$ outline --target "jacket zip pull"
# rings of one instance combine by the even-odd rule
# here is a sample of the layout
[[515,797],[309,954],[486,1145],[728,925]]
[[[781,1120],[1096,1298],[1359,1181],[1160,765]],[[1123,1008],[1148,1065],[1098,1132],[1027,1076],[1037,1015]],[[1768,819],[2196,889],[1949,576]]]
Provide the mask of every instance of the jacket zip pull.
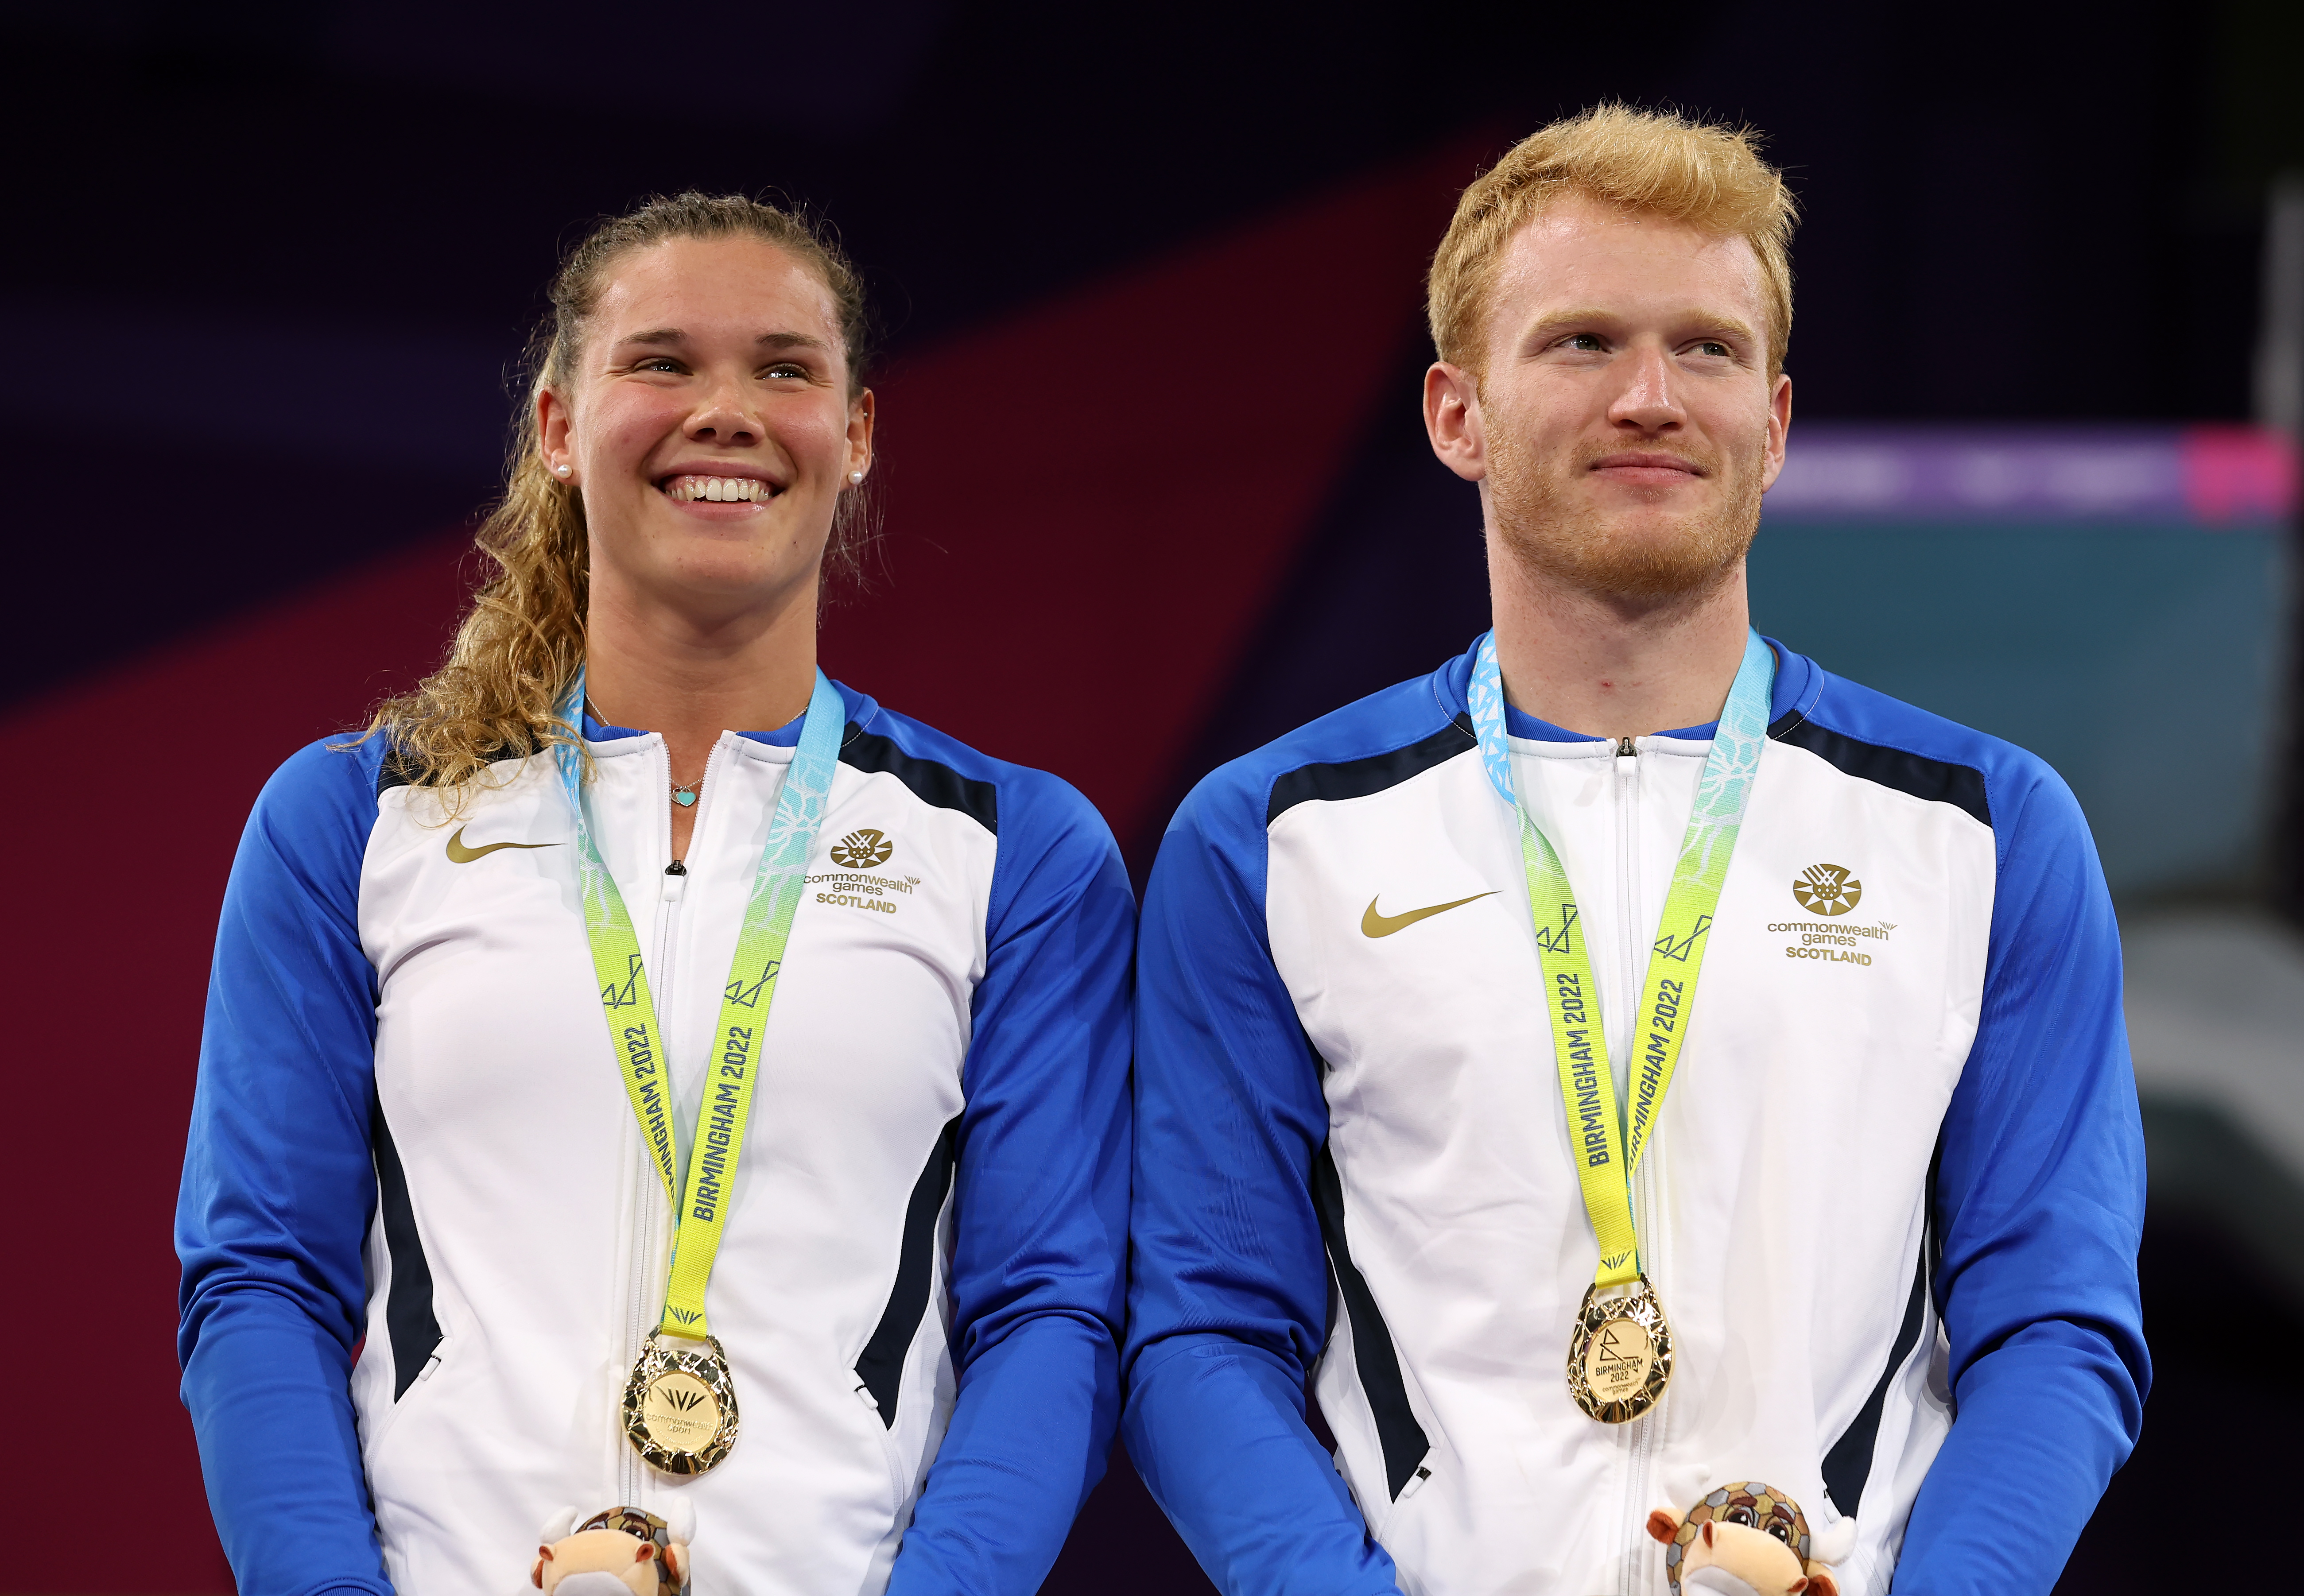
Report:
[[1619,738],[1615,752],[1618,758],[1632,758],[1637,756],[1638,752],[1633,740],[1631,737]]

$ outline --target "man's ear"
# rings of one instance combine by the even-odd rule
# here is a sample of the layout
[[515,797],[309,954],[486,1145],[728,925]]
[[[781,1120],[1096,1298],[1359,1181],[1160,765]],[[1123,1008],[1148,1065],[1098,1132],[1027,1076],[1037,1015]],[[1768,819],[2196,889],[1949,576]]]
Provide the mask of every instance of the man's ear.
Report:
[[1652,1511],[1647,1522],[1647,1531],[1653,1538],[1660,1542],[1669,1543],[1675,1538],[1681,1524],[1680,1516],[1665,1508]]
[[1471,481],[1482,481],[1487,476],[1484,424],[1478,407],[1478,379],[1473,373],[1444,362],[1436,362],[1426,371],[1423,406],[1428,440],[1437,458],[1460,477]]
[[1792,416],[1792,379],[1788,374],[1779,374],[1771,385],[1768,435],[1764,454],[1761,480],[1764,492],[1776,481],[1784,464],[1789,426]]

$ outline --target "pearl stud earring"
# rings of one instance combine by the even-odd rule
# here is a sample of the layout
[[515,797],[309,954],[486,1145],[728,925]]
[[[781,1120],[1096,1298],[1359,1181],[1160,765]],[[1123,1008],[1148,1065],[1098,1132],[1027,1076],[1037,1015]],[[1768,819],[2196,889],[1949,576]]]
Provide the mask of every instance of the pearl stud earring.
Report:
[[860,484],[864,474],[860,469],[851,472],[851,482]]
[[571,474],[572,468],[566,464],[561,464],[555,468],[556,474],[563,478],[568,477]]

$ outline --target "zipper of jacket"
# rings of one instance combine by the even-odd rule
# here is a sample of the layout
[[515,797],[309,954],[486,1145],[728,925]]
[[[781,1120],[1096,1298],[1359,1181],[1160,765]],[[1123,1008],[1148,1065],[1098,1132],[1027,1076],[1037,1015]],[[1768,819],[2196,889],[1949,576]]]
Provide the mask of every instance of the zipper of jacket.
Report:
[[1615,982],[1616,1044],[1611,1048],[1612,1068],[1616,1071],[1621,1134],[1628,1110],[1635,1032],[1644,969],[1639,957],[1637,869],[1639,787],[1639,753],[1631,738],[1619,739],[1614,758],[1617,858],[1616,899],[1620,929],[1618,977]]
[[[1627,1129],[1644,967],[1639,956],[1640,909],[1638,871],[1639,779],[1639,749],[1631,738],[1618,739],[1613,758],[1616,858],[1615,901],[1619,928],[1614,1010],[1618,1019],[1609,1052],[1616,1078],[1620,1136]],[[1647,1466],[1646,1421],[1634,1421],[1622,1428],[1624,1464],[1622,1523],[1637,1516],[1645,1492]],[[1644,1245],[1647,1239],[1637,1189],[1631,1193],[1637,1229]],[[1628,1558],[1624,1596],[1633,1596],[1635,1585]]]
[[[1624,1531],[1631,1556],[1627,1558],[1627,1595],[1651,1588],[1647,1571],[1651,1558],[1661,1557],[1661,1549],[1648,1536],[1644,1526],[1649,1511],[1664,1503],[1651,1499],[1649,1482],[1655,1457],[1673,1398],[1668,1384],[1654,1408],[1632,1423],[1631,1495]],[[1633,1198],[1636,1228],[1642,1251],[1641,1265],[1662,1299],[1664,1293],[1658,1279],[1663,1275],[1660,1188],[1658,1152],[1653,1135],[1635,1175]],[[1669,1328],[1670,1302],[1664,1301]]]

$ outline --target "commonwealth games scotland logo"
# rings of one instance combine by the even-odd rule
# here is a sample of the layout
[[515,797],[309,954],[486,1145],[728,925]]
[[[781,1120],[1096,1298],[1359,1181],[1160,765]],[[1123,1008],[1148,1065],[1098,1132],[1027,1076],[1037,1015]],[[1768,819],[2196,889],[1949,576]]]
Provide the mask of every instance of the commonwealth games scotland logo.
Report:
[[860,870],[875,868],[887,862],[893,857],[894,844],[880,830],[865,828],[851,832],[840,840],[830,850],[831,862],[843,869]]
[[1863,883],[1853,878],[1847,867],[1828,864],[1808,866],[1793,882],[1791,890],[1801,908],[1825,917],[1835,917],[1851,912],[1861,899]]

